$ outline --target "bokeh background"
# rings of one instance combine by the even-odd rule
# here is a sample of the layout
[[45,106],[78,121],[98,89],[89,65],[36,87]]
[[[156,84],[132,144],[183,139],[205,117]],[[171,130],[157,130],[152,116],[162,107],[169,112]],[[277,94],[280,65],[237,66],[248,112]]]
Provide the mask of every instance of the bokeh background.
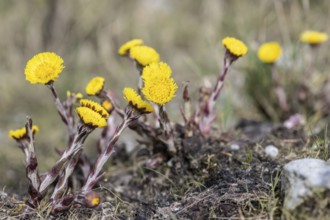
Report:
[[[224,130],[231,129],[240,118],[262,119],[256,112],[243,89],[247,72],[255,59],[255,51],[260,44],[266,41],[275,40],[281,43],[284,49],[284,55],[281,62],[286,64],[285,59],[291,56],[296,50],[301,32],[307,29],[321,30],[330,34],[330,3],[326,0],[253,0],[249,1],[235,0],[127,0],[100,0],[96,1],[80,0],[71,1],[59,0],[31,0],[27,1],[15,0],[0,0],[0,7],[0,101],[0,186],[8,191],[20,189],[25,184],[23,156],[14,141],[8,138],[8,130],[24,127],[26,115],[30,115],[41,130],[36,139],[37,151],[41,171],[45,171],[52,166],[58,156],[54,151],[55,146],[62,149],[66,139],[66,129],[59,118],[49,91],[45,86],[28,84],[24,76],[24,70],[27,60],[37,53],[44,51],[53,51],[62,56],[65,62],[65,70],[56,82],[56,86],[62,99],[66,97],[66,91],[83,92],[86,84],[93,76],[102,76],[106,78],[107,86],[117,93],[120,101],[124,104],[121,94],[123,87],[137,85],[137,73],[133,63],[117,55],[117,51],[121,44],[133,38],[141,38],[148,45],[156,49],[161,54],[161,59],[169,64],[173,71],[173,76],[179,85],[184,81],[188,81],[192,98],[196,101],[199,86],[210,83],[214,84],[222,64],[224,49],[221,44],[221,39],[227,36],[231,36],[241,39],[249,46],[249,54],[236,62],[227,79],[218,107],[219,111],[218,120],[220,127]],[[167,106],[170,116],[175,120],[180,120],[179,111],[182,90],[181,86],[174,101]],[[326,43],[319,52],[321,72],[329,71],[329,47]],[[92,155],[95,150],[93,144],[99,132],[95,132],[86,144]]]

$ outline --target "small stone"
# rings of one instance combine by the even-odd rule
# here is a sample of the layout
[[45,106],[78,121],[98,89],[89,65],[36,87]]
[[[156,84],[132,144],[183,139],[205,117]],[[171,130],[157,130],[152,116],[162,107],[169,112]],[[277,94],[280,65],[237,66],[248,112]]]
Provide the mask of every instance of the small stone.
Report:
[[231,144],[230,147],[231,150],[234,151],[238,151],[240,149],[240,145],[239,145],[235,143],[236,144]]
[[295,160],[290,162],[285,165],[283,169],[281,182],[282,190],[285,194],[284,206],[286,209],[293,210],[306,201],[310,198],[316,197],[326,193],[326,192],[330,192],[330,165],[323,160],[319,159],[309,158],[305,158],[303,159]]
[[266,155],[272,158],[276,158],[278,156],[279,152],[278,148],[273,145],[269,145],[265,147],[265,151]]

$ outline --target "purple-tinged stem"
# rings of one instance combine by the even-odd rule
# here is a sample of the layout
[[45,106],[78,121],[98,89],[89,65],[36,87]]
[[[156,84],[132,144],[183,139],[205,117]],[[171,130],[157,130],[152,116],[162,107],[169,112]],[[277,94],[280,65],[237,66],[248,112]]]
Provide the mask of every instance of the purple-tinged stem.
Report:
[[109,118],[107,120],[107,125],[103,130],[101,134],[101,137],[98,142],[98,154],[101,154],[106,147],[107,147],[107,143],[109,142],[111,138],[115,133],[116,132],[115,125],[115,118],[114,116],[110,114]]
[[188,82],[185,82],[183,85],[183,92],[182,97],[184,102],[183,107],[180,108],[182,117],[183,117],[184,122],[185,126],[185,135],[189,137],[191,137],[193,134],[193,128],[195,123],[194,119],[195,120],[193,113],[192,115],[191,106],[191,101],[188,89]]
[[175,155],[177,151],[175,146],[174,137],[174,132],[172,126],[171,126],[169,118],[165,110],[164,106],[160,106],[159,111],[159,120],[162,130],[163,128],[165,139],[166,137],[166,142],[168,145],[168,152],[172,154],[173,155]]
[[224,58],[224,67],[222,71],[220,73],[218,77],[217,82],[210,96],[206,102],[205,106],[202,113],[202,118],[200,122],[199,127],[202,133],[205,135],[209,134],[209,133],[211,129],[211,124],[214,120],[216,116],[216,102],[219,96],[224,83],[225,78],[227,74],[229,71],[231,65],[234,60],[227,51]]
[[112,96],[113,95],[109,92],[105,92],[107,93],[105,94],[107,99],[108,99],[116,112],[122,119],[123,117],[124,119],[125,115],[124,109],[123,111],[117,103]]
[[92,128],[82,124],[78,126],[78,134],[75,136],[73,141],[71,145],[67,147],[63,153],[62,153],[61,157],[51,169],[48,173],[46,173],[45,177],[41,182],[39,191],[43,194],[46,190],[55,180],[63,169],[67,164],[68,162],[73,156],[76,153],[81,149],[84,142],[86,138],[93,130],[93,128]]
[[75,168],[81,154],[82,150],[83,149],[79,149],[69,160],[69,161],[66,167],[62,171],[59,176],[58,181],[54,189],[51,199],[54,202],[52,203],[56,203],[58,199],[60,199],[64,194],[67,189],[68,182],[69,178],[73,172]]
[[107,146],[103,151],[98,157],[89,175],[85,184],[82,188],[82,192],[90,191],[93,187],[102,176],[100,173],[103,167],[110,157],[112,155],[114,147],[119,138],[119,137],[124,130],[130,123],[133,120],[138,118],[133,118],[129,116],[131,115],[125,114],[125,117],[120,125],[116,128],[116,132],[115,132]]
[[38,165],[34,144],[34,136],[32,126],[32,119],[29,117],[27,117],[27,122],[25,126],[26,130],[27,139],[24,139],[20,140],[20,145],[25,155],[26,169],[26,175],[28,179],[29,183],[29,190],[30,200],[28,201],[33,207],[37,207],[38,205],[39,200],[40,196],[39,189],[40,183],[40,179],[37,167]]
[[47,84],[47,86],[51,91],[54,98],[54,101],[57,108],[59,114],[63,122],[67,125],[69,133],[69,139],[73,139],[76,133],[76,130],[74,121],[73,117],[68,114],[58,96],[55,88],[53,82],[49,84]]

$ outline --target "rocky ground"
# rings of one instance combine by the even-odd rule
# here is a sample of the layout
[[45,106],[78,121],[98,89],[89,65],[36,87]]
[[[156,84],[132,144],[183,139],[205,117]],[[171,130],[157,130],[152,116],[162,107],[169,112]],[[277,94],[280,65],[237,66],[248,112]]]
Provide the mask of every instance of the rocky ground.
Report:
[[[323,135],[310,137],[302,128],[288,129],[281,125],[251,121],[241,121],[234,131],[226,133],[215,132],[213,138],[205,139],[198,136],[177,139],[182,145],[183,149],[178,156],[171,159],[157,168],[147,168],[143,165],[148,156],[148,150],[143,154],[141,149],[128,155],[125,151],[118,151],[107,171],[107,175],[98,188],[98,192],[102,195],[102,203],[97,209],[76,209],[56,217],[66,219],[186,219],[317,219],[325,219],[330,213],[329,200],[327,198],[330,180],[330,169],[326,162],[320,159],[327,159],[329,154],[327,143]],[[23,198],[15,195],[8,194],[4,191],[0,196],[0,218],[11,218],[15,219],[20,217],[20,211],[24,206]],[[307,160],[297,167],[286,165],[291,161],[298,163],[300,158],[320,158],[317,162]],[[48,218],[47,207],[41,207],[33,218]],[[305,173],[304,166],[309,167]],[[309,177],[310,172],[314,175]]]

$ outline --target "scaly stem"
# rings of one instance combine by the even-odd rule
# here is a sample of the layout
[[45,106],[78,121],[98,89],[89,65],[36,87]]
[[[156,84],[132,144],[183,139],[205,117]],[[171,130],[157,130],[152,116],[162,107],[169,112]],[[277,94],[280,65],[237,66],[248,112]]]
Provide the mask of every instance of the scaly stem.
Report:
[[39,202],[40,194],[39,192],[40,180],[39,174],[37,168],[38,164],[34,145],[34,138],[32,126],[32,119],[29,117],[27,117],[26,130],[27,139],[22,139],[20,142],[21,149],[22,149],[25,155],[26,169],[26,175],[28,179],[29,183],[29,191],[30,197],[29,204],[33,206],[33,207],[37,207]]
[[51,197],[51,199],[54,203],[58,202],[56,201],[61,198],[67,189],[68,180],[75,168],[81,154],[82,150],[83,149],[79,149],[70,159],[67,165],[64,170],[63,170],[59,176],[58,182],[57,183],[54,189],[53,193]]
[[107,146],[107,144],[112,136],[113,136],[116,130],[115,127],[115,118],[111,113],[109,117],[107,120],[107,125],[103,130],[101,134],[101,137],[98,142],[98,154],[101,154],[103,151]]
[[224,58],[224,67],[222,71],[220,73],[218,77],[217,82],[210,96],[206,102],[204,107],[202,107],[202,118],[200,122],[199,123],[199,127],[201,131],[204,135],[208,135],[211,129],[211,124],[214,120],[216,116],[216,110],[215,108],[216,104],[216,100],[217,100],[219,96],[224,83],[225,78],[227,74],[234,59],[230,58],[230,56],[227,51],[226,54]]
[[72,116],[68,114],[58,96],[55,88],[53,82],[48,84],[47,85],[47,86],[51,91],[54,98],[54,101],[57,108],[59,114],[63,122],[67,125],[69,133],[69,140],[72,140],[76,133],[76,130],[74,120]]
[[164,108],[164,106],[160,106],[159,109],[159,120],[162,130],[163,128],[165,139],[166,137],[166,142],[168,145],[168,151],[173,155],[175,155],[177,151],[175,147],[174,138],[174,132],[171,126],[169,118]]
[[109,100],[115,111],[121,118],[124,118],[125,116],[125,112],[124,112],[113,98],[110,92],[105,92],[105,95],[108,100]]
[[181,107],[181,114],[183,118],[185,127],[185,134],[187,137],[191,137],[192,136],[194,132],[195,118],[191,111],[191,101],[188,89],[188,82],[184,82],[183,87],[183,92],[182,97],[184,101],[183,107]]
[[83,144],[86,138],[93,130],[93,128],[91,128],[82,124],[78,126],[78,134],[75,136],[73,141],[71,145],[67,147],[67,149],[62,153],[61,157],[46,175],[44,179],[42,181],[40,185],[40,189],[39,190],[43,195],[46,190],[55,180],[71,158],[82,148],[82,144]]
[[90,191],[93,187],[102,176],[102,173],[100,176],[100,173],[103,167],[110,157],[112,155],[114,147],[119,138],[119,137],[124,130],[133,120],[137,120],[137,118],[141,115],[134,116],[134,113],[131,112],[127,113],[127,110],[124,118],[121,124],[117,127],[115,132],[108,144],[106,148],[103,150],[102,154],[99,155],[89,175],[85,184],[82,188],[82,192]]

